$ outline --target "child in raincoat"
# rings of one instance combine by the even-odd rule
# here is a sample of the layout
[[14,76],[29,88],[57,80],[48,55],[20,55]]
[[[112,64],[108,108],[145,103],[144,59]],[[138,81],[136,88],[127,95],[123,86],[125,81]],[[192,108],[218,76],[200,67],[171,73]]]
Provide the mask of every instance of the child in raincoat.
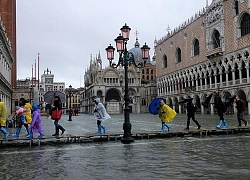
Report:
[[162,123],[162,127],[160,131],[160,132],[164,132],[165,131],[165,127],[167,127],[169,132],[171,128],[167,123],[171,122],[173,120],[177,113],[171,108],[166,104],[165,103],[162,99],[160,102],[160,105],[158,109],[158,114],[160,119]]
[[21,131],[22,126],[24,125],[26,129],[27,133],[28,132],[27,136],[29,134],[28,123],[27,124],[26,113],[25,113],[27,110],[27,106],[26,109],[24,107],[26,103],[27,102],[25,102],[20,99],[20,101],[19,106],[21,106],[17,108],[16,113],[18,117],[18,126],[16,130],[16,133],[11,136],[18,138],[16,137],[19,137],[19,135]]
[[97,124],[98,130],[95,134],[99,135],[99,134],[103,133],[101,131],[103,128],[103,132],[106,133],[107,129],[104,125],[101,124],[103,120],[104,122],[106,119],[110,119],[111,118],[109,114],[107,112],[104,106],[100,101],[100,98],[95,98],[97,99],[94,99],[95,104],[94,111],[94,116],[97,121]]
[[9,132],[4,128],[5,126],[6,121],[7,117],[7,109],[5,105],[5,103],[0,100],[0,130],[4,135],[3,139],[6,139],[9,134]]
[[39,138],[42,138],[44,136],[42,124],[42,119],[40,114],[40,110],[38,106],[38,105],[35,104],[31,107],[33,108],[32,119],[29,129],[29,135],[25,136],[28,138],[33,138],[33,134],[37,133],[41,134],[37,137]]

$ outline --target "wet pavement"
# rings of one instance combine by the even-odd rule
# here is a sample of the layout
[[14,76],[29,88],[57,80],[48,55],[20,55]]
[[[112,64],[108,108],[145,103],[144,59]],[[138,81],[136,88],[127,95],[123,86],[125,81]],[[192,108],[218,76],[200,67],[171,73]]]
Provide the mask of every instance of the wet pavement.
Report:
[[[68,115],[63,115],[59,123],[66,129],[65,134],[86,134],[93,133],[97,132],[97,127],[96,122],[92,114],[82,114],[78,116],[72,116],[72,121],[68,121]],[[132,132],[145,131],[159,131],[161,128],[161,123],[157,115],[152,115],[148,113],[142,114],[130,114],[130,120],[132,127]],[[117,114],[115,115],[111,115],[111,119],[104,121],[103,123],[108,129],[109,133],[123,133],[124,114]],[[216,126],[219,121],[219,117],[216,115],[203,115],[197,114],[196,118],[201,125],[201,129],[204,128],[216,128]],[[183,130],[186,126],[186,122],[187,116],[184,114],[178,114],[170,124],[172,131],[179,130]],[[44,116],[42,116],[42,123],[44,131],[45,136],[50,136],[55,133],[53,121],[49,117],[48,119]],[[237,126],[238,124],[236,114],[232,115],[225,115],[225,119],[227,120],[229,127]],[[197,128],[194,122],[191,119],[190,128],[191,130]],[[21,132],[20,137],[24,136],[27,133],[23,127]],[[11,133],[15,133],[15,128],[7,128]],[[250,123],[250,116],[245,116],[245,119]],[[40,134],[38,134],[33,137],[36,137]]]
[[[141,140],[136,141],[130,144],[122,144],[120,141],[89,143],[51,144],[52,145],[36,146],[4,147],[0,149],[0,159],[1,165],[0,178],[6,180],[69,180],[101,180],[105,179],[118,180],[139,180],[143,179],[152,180],[195,180],[193,179],[206,180],[216,179],[223,180],[242,180],[249,179],[250,173],[249,162],[250,164],[250,154],[248,150],[250,143],[250,134],[228,135],[196,137],[178,137],[157,139]],[[65,128],[67,134],[80,134],[96,132],[96,122],[92,115],[85,114],[80,116],[73,116],[71,122],[67,121],[69,116],[63,116],[60,122]],[[161,126],[160,120],[155,116],[148,114],[131,114],[130,118],[132,126],[132,131],[158,131]],[[112,118],[104,122],[110,132],[123,132],[122,128],[124,120],[122,113],[121,115],[112,115]],[[197,115],[197,119],[204,128],[214,128],[218,121],[218,116],[204,115]],[[173,130],[181,130],[185,128],[186,124],[186,115],[178,115],[171,124]],[[45,134],[49,136],[54,133],[54,126],[52,120],[43,117],[43,125],[45,130]],[[225,116],[230,126],[237,125],[236,115]],[[197,128],[193,122],[191,122],[191,129]],[[23,128],[22,135],[26,133]],[[14,132],[14,128],[8,129]],[[249,115],[245,118],[249,120]]]

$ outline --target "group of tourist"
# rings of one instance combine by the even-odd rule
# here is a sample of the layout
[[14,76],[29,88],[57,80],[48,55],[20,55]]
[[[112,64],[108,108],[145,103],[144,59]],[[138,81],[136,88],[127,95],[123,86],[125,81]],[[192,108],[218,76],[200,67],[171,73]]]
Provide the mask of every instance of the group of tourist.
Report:
[[[16,132],[11,137],[18,138],[23,125],[28,133],[24,136],[27,138],[33,138],[33,134],[39,133],[38,138],[42,138],[44,135],[42,124],[41,122],[42,120],[39,107],[36,103],[31,106],[30,102],[23,98],[20,98],[19,105],[16,111],[17,121],[17,125]],[[95,134],[99,135],[107,132],[107,128],[101,122],[111,118],[107,112],[103,104],[101,102],[99,97],[93,100],[95,104],[94,111],[94,117],[97,122],[97,131]],[[166,104],[162,98],[157,107],[158,115],[160,119],[162,124],[160,132],[164,132],[166,126],[169,132],[171,127],[168,123],[173,120],[177,113]],[[219,122],[216,127],[219,129],[223,126],[224,130],[228,128],[227,120],[225,120],[224,115],[227,110],[227,103],[223,102],[221,96],[219,92],[214,92],[214,101],[213,106],[217,109],[217,113],[219,117]],[[193,98],[188,98],[184,101],[187,112],[187,125],[185,130],[189,130],[190,122],[191,118],[196,125],[199,130],[202,127],[199,123],[195,118],[196,108],[192,102]],[[6,121],[7,117],[7,110],[5,104],[0,100],[0,130],[4,135],[3,139],[6,139],[10,134],[5,128]],[[248,123],[243,117],[245,109],[245,105],[244,101],[239,98],[239,96],[235,96],[234,98],[236,102],[238,126],[241,126],[242,121],[246,127]],[[53,111],[60,111],[61,114],[62,104],[59,96],[55,96],[53,104],[51,108],[50,114],[52,119]],[[54,119],[55,133],[51,136],[58,136],[60,130],[62,135],[64,134],[65,130],[63,126],[58,123],[61,117],[60,113],[59,119]]]
[[[214,101],[213,106],[217,109],[217,113],[219,117],[219,122],[216,127],[218,129],[228,129],[228,125],[226,119],[225,121],[224,115],[227,110],[227,106],[228,104],[222,101],[222,97],[219,91],[213,93],[214,97]],[[172,121],[176,114],[173,117],[173,110],[166,104],[165,103],[163,99],[162,99],[158,108],[158,114],[160,119],[162,123],[162,126],[160,132],[164,132],[165,127],[167,127],[168,131],[171,129],[170,125],[168,124],[167,123]],[[196,108],[192,102],[193,98],[186,98],[188,99],[184,99],[183,104],[184,102],[187,112],[187,124],[185,129],[183,130],[189,130],[190,123],[190,119],[192,119],[195,124],[197,125],[197,129],[201,129],[201,126],[195,117]],[[245,104],[245,102],[238,97],[240,96],[233,96],[233,101],[235,98],[236,104],[237,113],[238,127],[242,126],[241,122],[243,122],[246,127],[248,123],[244,118]]]

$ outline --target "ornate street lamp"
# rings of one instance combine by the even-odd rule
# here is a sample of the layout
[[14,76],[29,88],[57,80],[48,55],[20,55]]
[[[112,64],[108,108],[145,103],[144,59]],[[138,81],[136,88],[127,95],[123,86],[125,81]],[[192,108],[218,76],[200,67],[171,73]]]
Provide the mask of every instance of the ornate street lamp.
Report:
[[72,121],[72,114],[71,103],[72,91],[72,87],[70,84],[69,89],[68,96],[69,98],[69,102],[70,100],[69,105],[69,117],[68,121]]
[[113,62],[115,49],[111,44],[105,49],[107,53],[107,59],[109,60],[110,66],[110,67],[115,68],[122,66],[124,67],[125,79],[125,92],[124,99],[125,103],[124,114],[124,122],[123,126],[124,134],[122,139],[121,140],[122,143],[127,144],[133,142],[134,140],[131,135],[131,130],[132,126],[130,122],[129,111],[130,111],[129,104],[129,100],[128,79],[128,66],[133,65],[138,68],[143,68],[146,62],[146,61],[149,57],[149,52],[150,48],[146,44],[141,48],[142,56],[142,61],[139,62],[135,61],[134,56],[131,52],[128,52],[127,47],[127,42],[129,39],[130,32],[131,28],[125,24],[120,30],[121,30],[121,34],[115,39],[117,51],[119,54],[119,60],[117,63]]

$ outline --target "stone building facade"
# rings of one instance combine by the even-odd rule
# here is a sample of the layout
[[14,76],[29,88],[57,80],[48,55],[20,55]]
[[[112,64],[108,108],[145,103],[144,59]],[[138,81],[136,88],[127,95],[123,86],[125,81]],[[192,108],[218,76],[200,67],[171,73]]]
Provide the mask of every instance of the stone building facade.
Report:
[[[85,71],[84,80],[85,88],[81,98],[82,99],[81,106],[81,112],[88,113],[93,113],[94,102],[93,104],[94,98],[99,97],[101,101],[106,107],[107,111],[111,114],[115,114],[122,113],[124,108],[124,76],[124,68],[121,66],[116,69],[109,67],[102,68],[102,60],[99,52],[98,57],[94,58],[91,56],[89,68]],[[131,66],[128,69],[128,80],[130,104],[129,103],[130,112],[135,113],[148,112],[148,105],[153,98],[157,97],[156,84],[156,74],[155,63],[148,60],[146,63],[144,68],[142,69]],[[142,60],[141,56],[141,52],[140,45],[136,37],[135,47],[129,50],[130,53],[133,53],[135,60]]]
[[[199,112],[203,114],[208,113],[214,114],[215,109],[211,103],[210,108],[204,108],[201,103],[205,96],[218,89],[225,91],[223,98],[233,95],[238,95],[245,101],[248,108],[247,114],[250,114],[250,80],[249,76],[250,46],[250,0],[213,0],[209,6],[201,10],[178,27],[171,31],[164,37],[156,41],[156,55],[157,85],[158,95],[167,99],[167,103],[180,113],[184,113],[185,110],[182,104],[178,102],[183,98],[192,97],[194,103],[197,107]],[[229,113],[235,113],[235,102],[234,105],[228,109]]]
[[3,25],[5,27],[1,28],[1,31],[4,31],[7,35],[8,39],[9,37],[10,46],[14,60],[11,65],[11,87],[14,88],[16,87],[17,72],[16,49],[16,0],[1,0],[0,3],[0,21]]
[[5,26],[4,26],[2,21],[0,21],[0,98],[5,104],[9,113],[11,113],[11,107],[12,101],[11,101],[13,89],[11,84],[12,72],[12,64],[15,60],[13,56],[11,48],[11,44],[10,40],[7,36],[7,34],[5,30]]
[[[38,79],[35,78],[35,77],[23,79],[18,79],[17,82],[17,86],[12,94],[12,98],[13,102],[12,103],[12,108],[14,112],[15,110],[15,106],[18,106],[20,98],[24,98],[28,100],[33,104],[34,102],[36,91],[37,89],[38,93],[37,95],[38,97],[38,102],[41,107],[45,107],[46,103],[45,104],[43,95],[48,91],[54,91],[59,90],[57,91],[65,92],[65,82],[55,82],[54,79],[54,75],[47,67],[47,71],[46,69],[41,76],[40,82],[38,84]],[[65,103],[62,104],[63,108],[64,110],[65,108]]]

